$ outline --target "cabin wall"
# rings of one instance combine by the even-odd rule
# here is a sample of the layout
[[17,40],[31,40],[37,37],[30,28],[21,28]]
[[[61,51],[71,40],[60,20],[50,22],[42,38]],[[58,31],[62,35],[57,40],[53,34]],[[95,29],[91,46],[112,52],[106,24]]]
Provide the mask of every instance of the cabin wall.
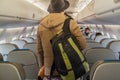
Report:
[[100,32],[104,35],[108,36],[110,38],[114,38],[118,40],[120,40],[120,34],[119,36],[120,32],[120,25],[107,25],[93,24],[91,24],[86,26],[89,26],[91,30],[93,33]]
[[27,27],[23,28],[25,27],[13,28],[3,28],[5,29],[1,28],[0,31],[0,43],[8,43],[12,41],[13,40],[18,39],[22,37],[27,37],[31,35],[35,35],[35,32],[37,28],[32,26],[28,26],[30,27]]
[[9,42],[14,39],[17,39],[18,37],[21,33],[21,31],[25,28],[7,28],[5,29],[0,29],[0,43],[4,43]]

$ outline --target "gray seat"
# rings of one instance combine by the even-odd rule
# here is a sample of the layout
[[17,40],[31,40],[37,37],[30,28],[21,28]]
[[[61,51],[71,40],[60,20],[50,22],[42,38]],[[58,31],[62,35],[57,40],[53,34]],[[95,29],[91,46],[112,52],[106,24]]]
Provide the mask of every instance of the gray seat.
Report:
[[103,60],[116,60],[116,58],[112,50],[111,49],[103,48],[94,48],[87,50],[87,52],[85,54],[85,56],[87,60],[90,65],[91,68],[92,66],[96,61]]
[[91,35],[91,39],[94,40],[96,36],[95,32],[94,34]]
[[32,50],[35,54],[36,56],[37,54],[37,44],[35,43],[28,43],[24,45],[23,48],[24,49],[28,49]]
[[25,71],[26,80],[27,79],[37,79],[37,74],[39,70],[38,64],[37,63],[36,58],[33,52],[29,50],[24,50],[26,49],[22,50],[15,50],[9,53],[8,56],[8,61],[13,62],[19,63],[22,64]]
[[120,61],[99,61],[95,63],[91,69],[90,74],[90,80],[120,80]]
[[92,32],[88,34],[88,36],[90,39],[92,35],[96,33],[92,33]]
[[86,53],[87,50],[93,48],[98,47],[102,47],[102,45],[97,42],[91,42],[87,43],[86,47],[83,51],[83,53]]
[[[89,64],[90,68],[90,70],[93,65],[95,63],[100,60],[116,60],[116,58],[112,50],[110,49],[104,48],[100,47],[102,48],[92,48],[88,50],[87,51],[85,54],[85,56]],[[88,72],[85,76],[84,74],[84,79],[86,79],[86,78],[89,74]]]
[[4,61],[7,61],[7,57],[8,53],[15,49],[19,49],[18,48],[16,45],[9,43],[3,43],[5,44],[0,44],[0,53],[2,54]]
[[99,35],[100,36],[96,36],[95,40],[96,42],[100,42],[102,39],[107,38],[109,38],[107,36]]
[[117,59],[119,59],[120,51],[120,40],[115,40],[117,41],[113,41],[108,44],[107,48],[108,48],[112,49]]
[[36,44],[37,36],[36,35],[32,35],[28,37],[34,38],[33,39],[33,43],[34,41]]
[[114,38],[108,38],[104,39],[101,43],[102,46],[106,48],[108,44],[112,41],[116,41],[115,40]]
[[25,73],[23,68],[22,65],[15,63],[4,62],[0,62],[0,80],[25,80]]
[[27,42],[24,40],[13,40],[15,41],[11,41],[11,43],[17,45],[19,49],[22,49],[23,47]]
[[0,54],[0,61],[3,61],[3,57],[1,53]]
[[35,43],[28,43],[24,45],[23,49],[29,49],[33,51],[37,59],[38,64],[39,62],[37,50],[37,44]]
[[35,35],[32,35],[28,36],[34,38],[32,39],[37,39],[37,36]]
[[31,43],[34,42],[34,39],[30,37],[25,37],[20,39],[23,40],[27,41],[27,43]]

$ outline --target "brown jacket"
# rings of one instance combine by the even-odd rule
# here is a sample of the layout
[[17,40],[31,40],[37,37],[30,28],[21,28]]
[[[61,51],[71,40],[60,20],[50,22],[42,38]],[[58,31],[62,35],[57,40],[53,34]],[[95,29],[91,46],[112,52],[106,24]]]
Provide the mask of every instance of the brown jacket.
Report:
[[[53,35],[59,31],[62,27],[64,22],[67,17],[68,16],[63,15],[65,14],[57,13],[52,13],[50,14],[44,18],[43,19],[40,23],[40,24],[37,31],[37,43],[39,59],[40,63],[39,63],[42,68],[43,64],[45,67],[45,75],[49,75],[50,73],[51,67],[53,60],[53,53],[51,45],[50,40],[53,36]],[[78,40],[80,44],[82,49],[84,49],[86,45],[86,41],[84,37],[80,31],[80,29],[77,24],[74,20],[71,20],[70,23],[70,31],[71,31],[73,35],[75,35]]]

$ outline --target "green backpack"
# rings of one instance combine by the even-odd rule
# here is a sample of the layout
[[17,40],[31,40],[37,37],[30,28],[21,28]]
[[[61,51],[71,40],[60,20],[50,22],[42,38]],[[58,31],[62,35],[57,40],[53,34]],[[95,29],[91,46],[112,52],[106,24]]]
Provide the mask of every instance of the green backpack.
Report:
[[51,40],[52,47],[53,49],[54,57],[54,61],[51,69],[50,76],[53,76],[53,72],[55,68],[60,75],[63,80],[75,80],[80,77],[82,76],[89,71],[89,65],[85,58],[80,49],[80,45],[79,45],[78,41],[75,36],[71,34],[69,27],[70,21],[72,19],[68,18],[67,18],[64,23],[62,30],[59,31]]

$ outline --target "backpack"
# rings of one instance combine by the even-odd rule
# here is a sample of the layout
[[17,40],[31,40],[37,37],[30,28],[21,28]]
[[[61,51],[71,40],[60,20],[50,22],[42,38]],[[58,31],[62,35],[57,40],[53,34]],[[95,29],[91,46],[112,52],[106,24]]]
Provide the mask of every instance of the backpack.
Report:
[[80,49],[80,45],[79,45],[78,41],[75,36],[71,34],[69,27],[69,24],[71,19],[69,18],[67,18],[64,23],[62,30],[61,30],[50,40],[51,42],[52,47],[54,55],[54,60],[53,64],[51,68],[50,76],[53,76],[53,71],[56,69],[58,73],[59,73],[61,78],[64,80],[75,80],[80,77],[82,76],[89,71],[89,65],[86,60]]

